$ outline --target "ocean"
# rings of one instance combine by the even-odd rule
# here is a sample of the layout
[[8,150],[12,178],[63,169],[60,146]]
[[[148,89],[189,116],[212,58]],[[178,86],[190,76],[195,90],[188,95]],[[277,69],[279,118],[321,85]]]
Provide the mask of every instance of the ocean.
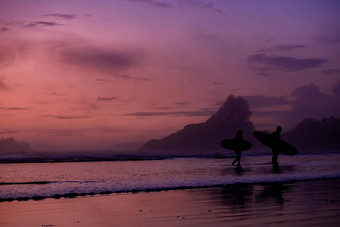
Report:
[[316,154],[302,154],[294,156],[279,155],[279,168],[273,169],[271,162],[271,155],[243,156],[241,160],[242,169],[238,169],[230,164],[234,158],[170,158],[162,160],[116,161],[84,162],[24,163],[0,164],[0,201],[27,200],[39,200],[47,198],[67,198],[88,195],[130,192],[141,192],[222,186],[238,184],[247,184],[315,180],[340,178],[340,154],[328,153],[320,153]]

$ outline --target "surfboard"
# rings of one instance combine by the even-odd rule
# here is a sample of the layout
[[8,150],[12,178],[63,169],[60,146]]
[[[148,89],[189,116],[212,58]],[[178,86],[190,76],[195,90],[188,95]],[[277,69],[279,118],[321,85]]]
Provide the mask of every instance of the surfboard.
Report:
[[279,141],[274,141],[269,133],[258,131],[254,131],[253,133],[254,137],[258,140],[264,145],[269,147],[269,148],[277,150],[278,152],[283,153],[289,155],[296,155],[298,152],[296,148],[292,145],[284,140],[280,139]]
[[233,150],[241,150],[239,151],[249,150],[252,146],[252,144],[248,141],[244,140],[240,141],[233,139],[225,139],[220,142],[220,146],[226,149]]

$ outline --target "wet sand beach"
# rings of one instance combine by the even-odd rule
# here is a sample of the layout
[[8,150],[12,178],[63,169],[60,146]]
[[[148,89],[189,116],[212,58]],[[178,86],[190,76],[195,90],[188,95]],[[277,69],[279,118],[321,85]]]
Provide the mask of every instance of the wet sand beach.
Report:
[[0,203],[0,226],[128,226],[245,226],[264,225],[275,226],[340,226],[340,178],[332,180],[320,180],[293,182],[283,182],[256,184],[238,184],[221,187],[204,188],[150,192],[122,193],[54,199],[50,198],[38,201],[17,201]]

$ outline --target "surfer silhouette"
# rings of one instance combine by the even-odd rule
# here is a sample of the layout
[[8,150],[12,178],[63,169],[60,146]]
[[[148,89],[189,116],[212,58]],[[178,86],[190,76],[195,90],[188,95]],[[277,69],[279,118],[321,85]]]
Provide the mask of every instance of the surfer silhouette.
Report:
[[[273,144],[277,145],[281,139],[281,137],[280,135],[282,131],[282,127],[281,126],[277,126],[275,131],[272,133],[270,135],[272,141],[272,145]],[[278,161],[277,161],[279,153],[278,147],[276,146],[272,146],[272,163],[275,167],[276,166],[278,165]]]
[[270,134],[266,133],[267,132],[255,131],[253,133],[254,137],[258,140],[264,145],[268,147],[272,150],[272,163],[274,167],[278,167],[278,157],[279,153],[281,153],[289,155],[296,155],[298,152],[296,148],[291,144],[286,141],[282,140],[280,135],[282,131],[282,127],[281,126],[277,126],[275,131]]
[[[234,161],[233,160],[232,165],[234,165],[237,160],[238,163],[238,167],[240,166],[241,156],[241,152],[240,148],[237,147],[235,150],[236,157]],[[236,140],[234,141],[238,144],[242,143],[243,139],[243,134],[242,130],[238,130],[234,140]]]
[[242,130],[238,130],[234,139],[230,139],[222,140],[220,144],[220,146],[226,149],[232,150],[235,151],[236,157],[232,164],[233,166],[237,161],[238,163],[238,168],[242,166],[240,165],[241,159],[241,152],[245,150],[249,150],[252,146],[253,145],[249,142],[243,139],[243,132]]

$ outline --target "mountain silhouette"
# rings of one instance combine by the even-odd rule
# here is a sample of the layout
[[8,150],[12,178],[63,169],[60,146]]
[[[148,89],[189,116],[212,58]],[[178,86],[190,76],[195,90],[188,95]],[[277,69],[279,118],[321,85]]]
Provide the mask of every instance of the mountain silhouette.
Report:
[[158,140],[151,140],[144,144],[138,151],[206,151],[222,150],[219,146],[221,140],[234,137],[237,130],[243,130],[244,138],[252,138],[252,133],[254,129],[253,123],[248,120],[251,114],[248,103],[244,98],[230,95],[221,108],[206,121],[202,123],[186,125],[183,129],[177,132]]
[[292,130],[284,134],[283,133],[283,138],[289,141],[300,149],[340,149],[340,118],[330,117],[331,118],[326,118],[320,121],[312,119],[305,119],[300,123]]

